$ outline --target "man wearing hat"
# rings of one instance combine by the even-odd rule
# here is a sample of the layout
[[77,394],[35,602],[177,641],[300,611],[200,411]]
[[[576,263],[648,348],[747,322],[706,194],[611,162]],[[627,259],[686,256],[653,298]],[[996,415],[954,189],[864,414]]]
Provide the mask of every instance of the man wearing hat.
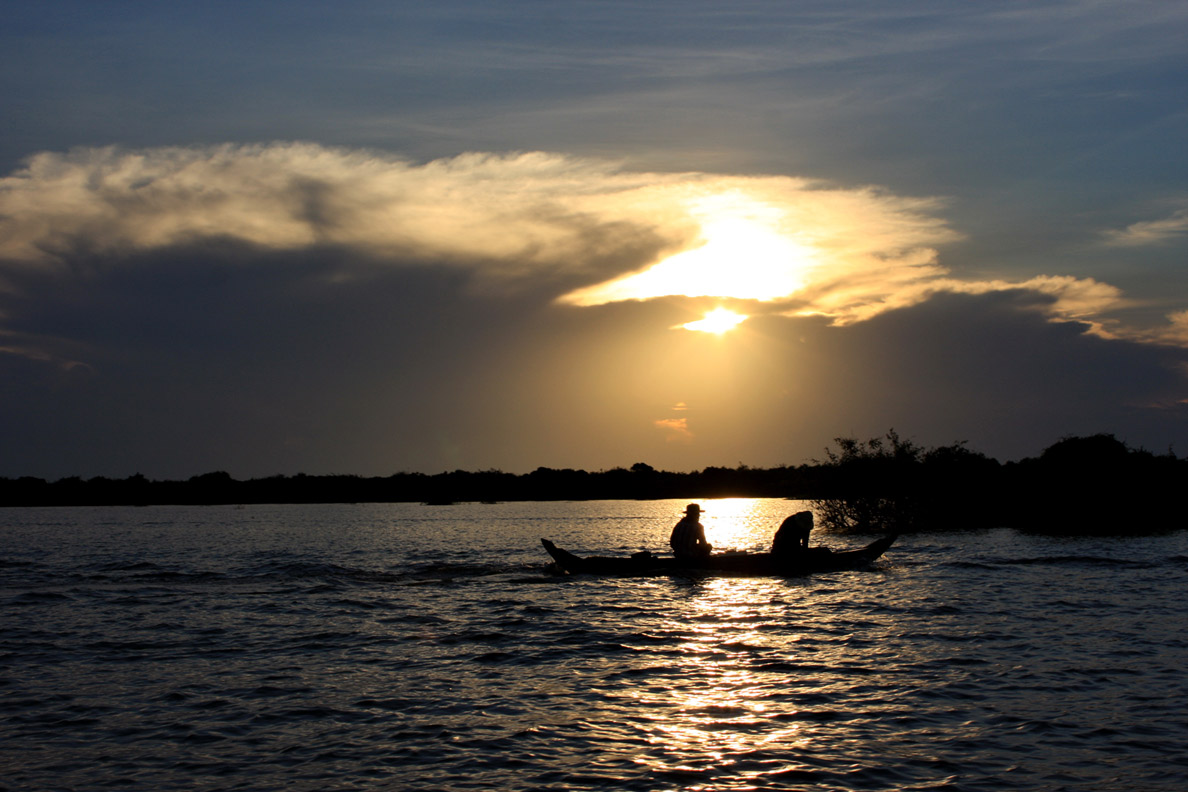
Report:
[[710,555],[712,547],[706,539],[703,527],[699,521],[701,510],[698,504],[689,504],[686,509],[685,516],[674,526],[670,538],[670,544],[677,559],[686,560],[702,559]]

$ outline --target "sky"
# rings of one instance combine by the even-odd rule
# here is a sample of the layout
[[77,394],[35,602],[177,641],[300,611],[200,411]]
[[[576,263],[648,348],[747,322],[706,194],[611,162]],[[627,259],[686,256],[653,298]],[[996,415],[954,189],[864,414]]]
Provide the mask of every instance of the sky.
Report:
[[898,434],[926,447],[959,443],[1004,461],[1037,455],[1062,437],[1105,432],[1153,452],[1188,454],[1188,4],[1163,2],[703,2],[303,2],[0,2],[0,361],[0,476],[184,478],[220,469],[238,478],[286,475],[628,467],[640,461],[665,470],[796,465],[823,458],[834,438]]

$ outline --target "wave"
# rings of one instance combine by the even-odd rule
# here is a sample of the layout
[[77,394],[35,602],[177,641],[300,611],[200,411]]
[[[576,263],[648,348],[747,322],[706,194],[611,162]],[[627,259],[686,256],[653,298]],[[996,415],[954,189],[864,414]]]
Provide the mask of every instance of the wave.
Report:
[[6,564],[21,572],[20,578],[9,578],[7,587],[25,591],[30,596],[65,598],[65,595],[40,592],[43,587],[52,585],[56,590],[63,586],[118,586],[122,585],[175,587],[259,584],[281,584],[306,585],[308,593],[330,592],[359,586],[444,584],[479,581],[488,578],[519,576],[515,581],[526,583],[549,582],[554,579],[545,574],[546,566],[521,563],[461,563],[435,562],[403,565],[388,569],[354,567],[319,561],[274,561],[224,570],[194,569],[139,560],[124,562],[110,562],[73,569],[54,569],[25,562]]
[[1011,558],[977,561],[957,561],[953,565],[968,568],[976,568],[991,569],[996,566],[1070,566],[1136,569],[1154,568],[1164,564],[1170,559],[1143,560],[1086,555],[1060,555]]

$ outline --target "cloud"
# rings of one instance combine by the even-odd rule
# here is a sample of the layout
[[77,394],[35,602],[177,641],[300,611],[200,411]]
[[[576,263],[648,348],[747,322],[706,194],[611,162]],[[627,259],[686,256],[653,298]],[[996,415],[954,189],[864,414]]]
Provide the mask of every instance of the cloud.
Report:
[[[1188,434],[1188,412],[1178,402],[1186,397],[1185,350],[1096,335],[1084,321],[1052,322],[1040,307],[1052,299],[1026,289],[969,294],[946,292],[911,307],[883,312],[867,321],[835,326],[823,317],[758,315],[734,332],[719,337],[665,330],[682,311],[680,302],[659,300],[610,304],[583,311],[550,311],[548,328],[534,333],[532,344],[556,347],[553,355],[533,355],[519,349],[516,362],[505,362],[502,375],[515,382],[530,368],[532,387],[518,390],[533,417],[558,413],[551,403],[564,405],[564,416],[583,415],[583,425],[558,417],[547,432],[552,451],[538,444],[536,454],[553,464],[621,466],[623,455],[668,470],[745,462],[756,465],[798,464],[816,456],[838,435],[876,436],[893,426],[928,446],[968,440],[971,447],[1006,460],[1036,453],[1063,435],[1111,431],[1137,445],[1161,452],[1173,441],[1182,453]],[[542,441],[517,435],[517,452]],[[651,429],[644,438],[623,427]],[[682,412],[673,408],[679,401],[690,407]]]
[[688,427],[688,419],[684,418],[668,418],[655,420],[653,425],[665,432],[665,438],[666,442],[674,442],[687,443],[692,442],[694,436]]
[[1022,281],[991,280],[985,281],[962,281],[943,277],[924,279],[903,289],[891,299],[884,300],[877,310],[868,310],[863,318],[868,318],[887,309],[910,307],[943,294],[983,295],[997,292],[1030,294],[1032,299],[1026,303],[1031,309],[1047,315],[1052,321],[1075,321],[1087,323],[1092,333],[1108,336],[1112,335],[1094,318],[1120,306],[1124,302],[1120,290],[1112,285],[1099,282],[1091,278],[1076,278],[1069,276],[1038,276]]
[[1117,247],[1138,247],[1162,244],[1182,237],[1188,233],[1188,209],[1181,209],[1160,220],[1138,222],[1130,225],[1124,229],[1107,231],[1105,235],[1106,244]]
[[[1036,293],[1021,290],[941,294],[911,309],[885,313],[872,320],[829,331],[813,330],[809,342],[819,353],[807,367],[830,384],[806,395],[810,414],[848,414],[853,432],[874,435],[880,426],[927,427],[929,445],[969,438],[977,449],[1008,459],[1030,444],[1034,454],[1050,437],[1115,430],[1137,444],[1160,452],[1188,428],[1188,411],[1166,409],[1185,394],[1184,350],[1097,335],[1087,323],[1072,321],[1052,322],[1035,309]],[[863,390],[877,382],[878,399]]]
[[931,246],[958,238],[936,214],[940,201],[900,197],[872,189],[831,188],[808,180],[779,176],[743,177],[703,173],[663,173],[622,170],[615,162],[545,153],[471,154],[419,164],[372,152],[327,148],[310,143],[131,150],[107,148],[35,155],[25,167],[0,181],[0,259],[45,267],[77,255],[116,256],[220,237],[279,252],[340,245],[392,264],[414,262],[468,269],[488,282],[570,274],[586,281],[633,272],[701,244],[704,230],[723,217],[761,218],[791,242],[857,269],[918,269]]
[[329,281],[324,275],[351,266],[354,256],[339,249],[294,252],[215,241],[148,250],[111,264],[74,258],[65,264],[71,277],[50,269],[13,274],[17,294],[0,295],[17,342],[45,344],[62,359],[86,362],[69,369],[14,355],[0,355],[0,475],[145,475],[182,478],[214,469],[240,477],[304,472],[386,475],[399,470],[503,469],[522,473],[540,466],[608,469],[642,460],[661,469],[690,470],[712,465],[801,463],[817,455],[837,435],[874,436],[893,426],[927,446],[968,439],[971,447],[1006,459],[1035,453],[1063,434],[1109,431],[1158,451],[1188,438],[1182,350],[1091,335],[1084,321],[1050,322],[1046,308],[1054,298],[1033,290],[939,293],[924,302],[838,327],[822,316],[759,315],[724,337],[668,329],[690,315],[690,301],[671,297],[575,309],[533,292],[478,294],[463,288],[468,274],[455,267],[391,267],[360,278]]
[[[1156,343],[1184,343],[1179,319],[1168,329],[1136,331],[1107,316],[1126,302],[1117,287],[1093,279],[1042,275],[1016,280],[960,278],[942,262],[939,249],[962,238],[943,218],[943,199],[904,196],[873,187],[845,187],[789,176],[632,171],[612,161],[545,153],[469,154],[419,164],[382,153],[297,143],[133,150],[107,148],[36,154],[22,169],[0,180],[0,290],[12,291],[21,271],[77,279],[87,267],[113,268],[151,261],[153,251],[205,245],[241,246],[303,262],[315,251],[339,251],[321,258],[321,279],[330,285],[392,269],[425,268],[460,273],[473,293],[493,295],[531,289],[577,307],[676,296],[724,298],[761,303],[758,311],[822,317],[843,327],[928,301],[940,294],[1032,293],[1031,308],[1056,321],[1084,321],[1100,334]],[[1183,232],[1188,216],[1180,212],[1164,221],[1132,226],[1118,239],[1151,240]]]
[[[572,295],[645,269],[702,244],[706,229],[723,225],[723,218],[772,225],[771,234],[821,260],[795,264],[825,271],[824,280],[844,278],[851,293],[856,281],[914,281],[937,273],[929,246],[957,238],[935,214],[937,200],[898,197],[878,190],[833,188],[805,180],[779,176],[743,177],[702,173],[658,173],[627,170],[610,161],[542,153],[466,155],[419,164],[378,153],[293,144],[126,150],[108,148],[37,154],[20,170],[0,180],[0,260],[9,272],[24,267],[66,271],[79,259],[104,260],[104,267],[145,252],[217,239],[280,253],[335,248],[355,253],[342,259],[336,278],[352,277],[369,267],[432,266],[463,270],[478,291],[550,284],[577,304],[597,304],[607,299],[579,300]],[[771,279],[780,263],[764,260],[750,266],[752,280]],[[706,293],[721,292],[720,278],[708,284]],[[646,297],[672,293],[661,287]],[[733,278],[746,261],[735,261]],[[818,301],[827,308],[833,293]]]
[[45,265],[79,253],[116,255],[188,243],[204,238],[226,238],[268,249],[289,251],[318,246],[345,246],[394,263],[411,260],[469,267],[493,278],[597,264],[607,258],[648,256],[663,241],[647,237],[645,226],[631,221],[632,196],[647,192],[647,174],[616,174],[611,164],[546,154],[468,155],[416,165],[401,159],[367,152],[325,148],[308,143],[144,150],[82,149],[66,154],[44,153],[32,157],[25,168],[0,181],[0,258]]
[[1126,334],[1136,340],[1169,346],[1188,348],[1188,310],[1171,313],[1167,316],[1168,324],[1143,331]]

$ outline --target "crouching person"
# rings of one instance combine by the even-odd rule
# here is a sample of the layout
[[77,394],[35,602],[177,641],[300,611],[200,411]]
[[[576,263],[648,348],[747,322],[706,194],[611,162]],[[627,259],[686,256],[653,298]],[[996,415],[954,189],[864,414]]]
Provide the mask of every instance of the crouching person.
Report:
[[812,511],[801,511],[786,518],[781,524],[774,537],[771,551],[774,556],[785,558],[793,557],[806,553],[809,547],[809,537],[814,524]]

